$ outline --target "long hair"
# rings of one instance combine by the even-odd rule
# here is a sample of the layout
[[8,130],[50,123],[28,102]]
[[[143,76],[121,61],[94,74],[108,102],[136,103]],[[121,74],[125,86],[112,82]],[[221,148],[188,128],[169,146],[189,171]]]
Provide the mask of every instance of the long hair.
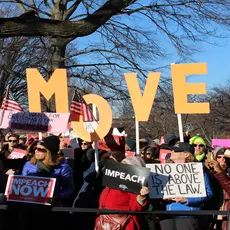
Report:
[[[58,161],[56,154],[55,156],[51,154],[51,152],[43,146],[46,149],[47,153],[45,159],[43,161],[44,165],[48,167],[51,167],[59,164],[60,163],[59,160]],[[35,156],[35,155],[31,158],[30,163],[32,164],[36,164],[37,160]]]

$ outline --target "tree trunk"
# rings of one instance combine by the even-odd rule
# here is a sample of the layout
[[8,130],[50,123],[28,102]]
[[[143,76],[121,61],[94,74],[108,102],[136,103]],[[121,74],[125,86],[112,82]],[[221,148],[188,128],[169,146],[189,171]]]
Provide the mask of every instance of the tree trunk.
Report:
[[[50,46],[49,50],[50,50],[48,59],[47,68],[48,74],[46,80],[49,80],[50,76],[51,76],[55,69],[61,68],[65,68],[65,56],[67,44],[70,42],[70,39],[67,40],[62,38],[50,38]],[[44,110],[47,112],[54,112],[56,111],[55,104],[55,95],[53,95],[51,99],[49,101],[45,100],[44,106],[42,110]],[[42,102],[44,100],[43,98]]]

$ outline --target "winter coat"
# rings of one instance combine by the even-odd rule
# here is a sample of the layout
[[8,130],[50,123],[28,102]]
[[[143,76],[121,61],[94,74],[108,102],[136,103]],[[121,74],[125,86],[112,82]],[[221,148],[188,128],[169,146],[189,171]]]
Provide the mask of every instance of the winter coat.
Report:
[[204,172],[204,179],[206,191],[206,197],[189,198],[185,198],[187,199],[187,203],[181,204],[182,203],[172,202],[166,205],[166,210],[175,211],[190,211],[199,210],[203,208],[204,202],[208,201],[213,195],[213,193],[208,176],[206,172]]
[[[122,210],[133,211],[144,211],[142,210],[148,209],[148,201],[146,200],[143,205],[140,205],[137,201],[137,195],[132,193],[117,190],[106,187],[103,191],[100,197],[99,206],[100,209]],[[139,215],[135,216],[133,215],[129,221],[125,229],[126,230],[140,230],[141,228],[141,223],[142,217]],[[96,224],[98,220],[98,218],[97,217]]]
[[[52,178],[56,178],[56,183],[54,193],[54,197],[57,196],[62,200],[62,199],[66,199],[70,197],[72,194],[74,190],[74,188],[73,175],[72,170],[68,164],[64,164],[62,163],[54,167],[53,165],[53,167],[50,173],[49,177]],[[37,166],[36,164],[32,164],[29,162],[27,162],[24,166],[22,171],[22,175],[25,176],[40,176],[40,171]]]
[[[224,198],[223,209],[224,211],[228,211],[230,208],[230,177],[224,172],[220,172],[222,173],[218,173],[214,174],[214,175],[219,182],[220,182],[220,184],[224,190]],[[227,221],[223,221],[222,229],[225,230],[227,229]]]

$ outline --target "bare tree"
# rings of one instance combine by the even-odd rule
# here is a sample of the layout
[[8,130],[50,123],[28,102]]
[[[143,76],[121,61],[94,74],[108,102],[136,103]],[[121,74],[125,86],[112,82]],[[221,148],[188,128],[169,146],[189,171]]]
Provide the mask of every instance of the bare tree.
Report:
[[[71,82],[83,88],[91,87],[95,91],[110,99],[122,100],[129,97],[125,91],[125,85],[122,76],[125,71],[137,71],[140,79],[143,83],[149,70],[154,71],[158,69],[157,60],[167,55],[167,49],[162,45],[161,40],[165,39],[175,47],[178,54],[187,58],[195,51],[197,42],[202,41],[210,41],[210,36],[220,36],[217,32],[218,25],[229,27],[230,11],[230,0],[221,1],[207,0],[202,1],[198,0],[189,1],[179,0],[166,0],[159,3],[150,1],[145,4],[137,0],[107,0],[102,1],[90,0],[86,1],[80,0],[52,0],[5,0],[0,4],[14,4],[22,11],[21,15],[16,12],[14,17],[0,18],[0,37],[4,38],[16,36],[35,37],[46,37],[49,51],[46,58],[45,72],[48,77],[55,68],[68,68]],[[91,36],[92,40],[84,43],[83,39]]]

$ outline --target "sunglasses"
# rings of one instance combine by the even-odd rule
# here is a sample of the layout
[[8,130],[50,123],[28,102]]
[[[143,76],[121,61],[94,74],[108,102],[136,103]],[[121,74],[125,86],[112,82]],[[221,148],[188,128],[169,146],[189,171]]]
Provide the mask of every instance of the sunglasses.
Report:
[[204,147],[204,144],[199,144],[201,145],[195,144],[193,144],[194,147],[198,147],[196,146],[200,147]]
[[12,143],[10,142],[16,143],[18,141],[16,140],[8,140],[8,142],[9,142]]
[[47,152],[47,150],[43,148],[39,148],[35,147],[34,149],[40,152],[44,152],[43,153]]
[[88,145],[88,143],[82,143],[82,145]]
[[226,160],[229,160],[229,158],[222,156],[217,156],[217,159],[221,159],[222,158]]

